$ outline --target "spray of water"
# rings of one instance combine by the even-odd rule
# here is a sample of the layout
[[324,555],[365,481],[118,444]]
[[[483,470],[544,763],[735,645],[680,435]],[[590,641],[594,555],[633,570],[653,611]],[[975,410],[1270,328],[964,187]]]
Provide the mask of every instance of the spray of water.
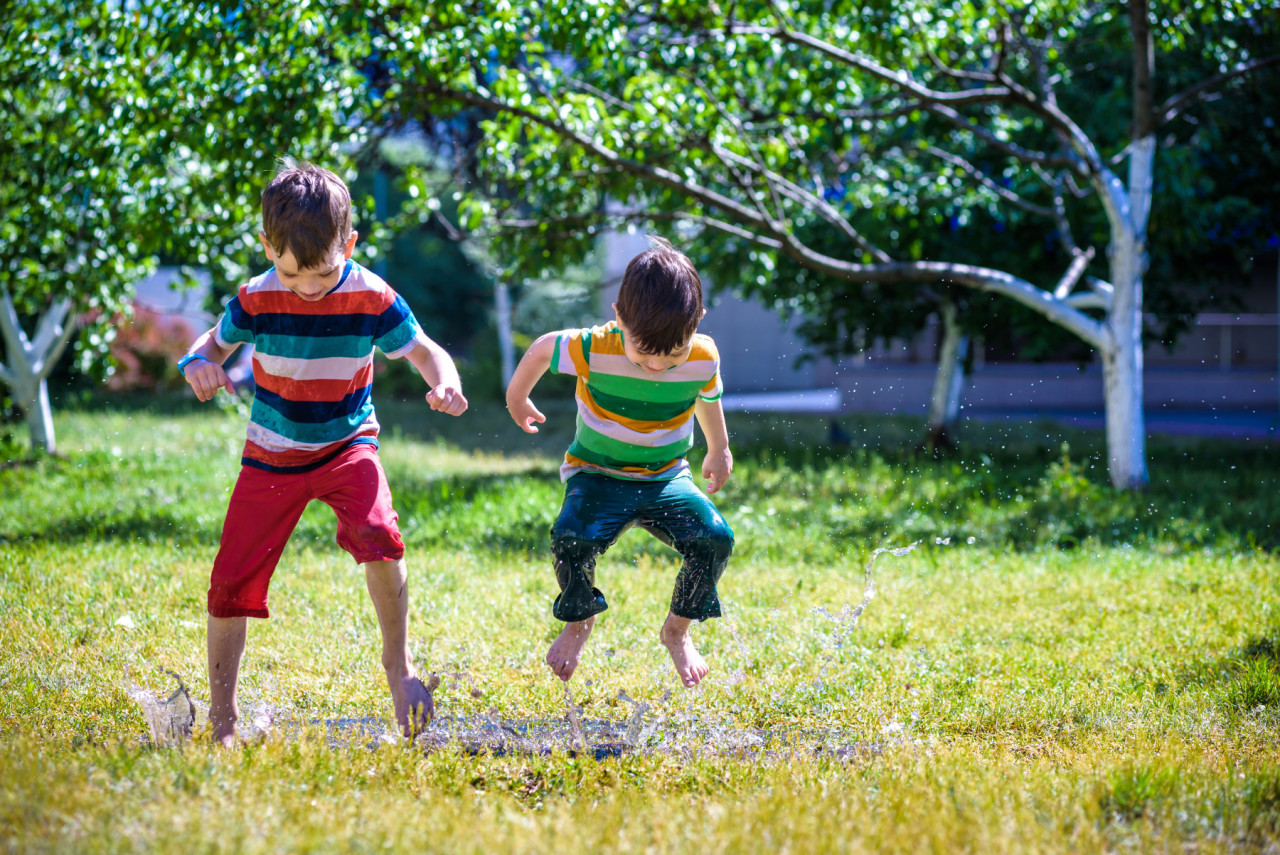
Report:
[[862,600],[858,605],[851,608],[847,603],[838,614],[832,615],[824,609],[814,611],[837,622],[828,651],[825,656],[814,687],[820,690],[825,684],[826,675],[837,653],[843,646],[849,635],[853,632],[866,608],[877,593],[874,571],[875,562],[881,554],[888,553],[898,557],[905,556],[916,548],[922,541],[915,541],[907,546],[898,548],[882,547],[873,551],[864,569],[864,588]]
[[163,701],[152,691],[133,684],[127,690],[129,695],[141,708],[149,727],[153,744],[160,746],[172,746],[179,745],[191,736],[197,717],[196,707],[184,682],[179,675],[166,669],[164,673],[176,680],[177,688]]
[[751,659],[749,651],[740,635],[736,618],[732,617],[731,610],[737,606],[727,600],[722,599],[722,603],[726,608],[723,615],[724,624],[729,630],[740,656],[741,666],[733,670],[726,679],[728,685],[735,686],[744,681],[746,677],[745,671],[751,664]]
[[623,739],[624,743],[631,748],[636,747],[643,735],[644,717],[651,707],[647,703],[635,700],[629,697],[624,690],[619,690],[618,699],[633,705],[633,711],[627,723]]
[[578,709],[574,701],[568,683],[565,683],[565,699],[567,711],[567,720],[570,730],[571,746],[586,755],[591,751],[584,734]]

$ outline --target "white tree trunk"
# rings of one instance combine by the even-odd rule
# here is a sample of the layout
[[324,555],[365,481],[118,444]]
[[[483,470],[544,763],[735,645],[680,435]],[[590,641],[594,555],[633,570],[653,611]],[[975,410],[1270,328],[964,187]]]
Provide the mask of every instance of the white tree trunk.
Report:
[[47,386],[47,379],[74,332],[74,324],[68,320],[71,305],[69,300],[63,299],[51,305],[39,319],[34,338],[29,339],[22,327],[10,294],[0,289],[0,331],[5,343],[6,361],[0,364],[0,380],[12,389],[16,404],[22,410],[29,429],[33,448],[52,454],[56,452],[56,440]]
[[1131,149],[1127,192],[1112,185],[1112,199],[1124,202],[1107,207],[1112,231],[1108,251],[1113,288],[1112,301],[1107,320],[1110,346],[1102,349],[1106,408],[1105,418],[1111,480],[1115,487],[1123,489],[1141,488],[1148,483],[1143,385],[1142,292],[1147,260],[1146,231],[1150,208],[1153,163],[1156,145],[1154,135],[1135,141]]
[[943,336],[937,359],[937,371],[932,392],[928,427],[929,441],[934,447],[950,445],[955,432],[964,382],[963,361],[967,353],[968,337],[963,334],[958,322],[958,313],[954,303],[948,301],[943,304],[941,315],[943,326]]
[[495,312],[499,343],[503,389],[510,383],[515,369],[515,349],[511,321],[512,311],[509,288],[504,282],[498,281],[495,285]]

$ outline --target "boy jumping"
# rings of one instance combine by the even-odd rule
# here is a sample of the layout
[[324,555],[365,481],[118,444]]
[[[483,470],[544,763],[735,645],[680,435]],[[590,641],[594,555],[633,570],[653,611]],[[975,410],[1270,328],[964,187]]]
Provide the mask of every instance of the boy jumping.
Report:
[[716,586],[733,548],[733,532],[712,503],[694,484],[685,458],[692,446],[695,415],[709,447],[701,470],[710,494],[720,490],[733,472],[722,405],[718,353],[712,339],[695,331],[704,313],[700,278],[691,261],[663,239],[653,239],[653,247],[632,259],[625,272],[615,307],[616,321],[589,329],[555,331],[541,336],[524,355],[509,384],[506,397],[509,414],[524,431],[535,434],[545,418],[528,397],[546,370],[576,376],[577,428],[560,471],[567,491],[551,536],[555,570],[561,592],[554,602],[553,615],[567,623],[548,651],[546,661],[554,673],[567,682],[577,666],[597,615],[608,607],[594,581],[596,559],[633,525],[643,528],[680,553],[683,560],[660,636],[684,685],[692,688],[709,672],[707,664],[694,645],[689,632],[692,621],[721,616]]
[[408,649],[405,551],[387,482],[377,454],[379,428],[370,395],[375,346],[389,357],[409,359],[431,388],[425,398],[431,409],[458,417],[468,408],[450,355],[423,333],[407,305],[382,279],[350,260],[358,234],[352,230],[350,192],[337,175],[313,165],[282,168],[262,195],[262,245],[273,269],[242,286],[216,326],[197,339],[178,365],[200,401],[209,401],[220,389],[235,390],[221,366],[242,343],[254,344],[253,373],[256,386],[239,477],[231,497],[208,592],[208,662],[211,699],[209,719],[215,741],[231,746],[239,714],[236,691],[249,617],[268,618],[267,589],[283,548],[310,499],[318,499],[333,507],[338,519],[337,543],[363,566],[382,635],[382,657],[397,722],[407,737],[428,725],[434,712],[431,693],[418,677]]

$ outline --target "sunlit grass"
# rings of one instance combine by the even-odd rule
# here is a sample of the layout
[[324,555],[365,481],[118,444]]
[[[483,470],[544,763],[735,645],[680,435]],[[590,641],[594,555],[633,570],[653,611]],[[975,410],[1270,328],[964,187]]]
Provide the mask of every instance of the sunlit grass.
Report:
[[[610,597],[572,687],[586,719],[625,720],[633,710],[620,693],[649,704],[651,717],[692,726],[750,729],[858,750],[843,756],[797,753],[743,757],[659,752],[595,761],[565,755],[495,757],[330,743],[324,720],[388,716],[376,625],[359,570],[334,544],[332,511],[310,507],[272,582],[272,620],[252,622],[241,692],[246,704],[283,713],[293,733],[224,753],[197,741],[179,750],[153,747],[129,685],[168,690],[173,670],[204,700],[204,592],[244,434],[233,415],[179,405],[162,414],[128,406],[59,413],[64,456],[0,470],[0,842],[13,851],[541,851],[554,850],[861,851],[1262,850],[1280,838],[1280,591],[1276,448],[1188,442],[1153,446],[1153,488],[1122,496],[1106,488],[1095,437],[1043,428],[972,431],[961,457],[936,460],[911,454],[908,422],[847,420],[855,448],[827,448],[825,422],[734,417],[738,471],[718,501],[737,533],[738,548],[721,586],[727,617],[696,629],[714,672],[698,691],[680,690],[657,636],[675,568],[671,553],[644,534],[630,533],[600,562],[599,579]],[[546,533],[561,499],[555,463],[572,420],[564,411],[543,438],[520,436],[496,407],[448,423],[405,404],[386,433],[383,452],[409,550],[414,654],[421,666],[446,675],[437,699],[445,716],[563,719],[563,689],[540,662],[555,631]],[[877,558],[875,596],[855,627],[840,617],[864,598],[864,569],[872,550],[921,541],[911,554]]]

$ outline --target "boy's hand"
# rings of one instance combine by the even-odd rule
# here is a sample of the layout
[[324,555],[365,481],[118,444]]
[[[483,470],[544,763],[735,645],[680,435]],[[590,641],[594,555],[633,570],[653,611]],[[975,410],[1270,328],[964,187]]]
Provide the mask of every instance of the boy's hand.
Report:
[[510,400],[509,398],[507,408],[509,413],[518,426],[527,433],[537,433],[538,429],[533,423],[545,423],[546,418],[536,407],[529,398]]
[[732,474],[733,466],[733,459],[730,451],[726,449],[720,452],[708,452],[702,463],[702,477],[708,481],[707,494],[713,494],[723,487]]
[[428,404],[432,410],[442,412],[454,416],[458,416],[464,413],[468,407],[468,403],[459,386],[444,383],[440,383],[430,390],[425,397]]
[[235,390],[234,386],[222,367],[216,363],[203,358],[191,361],[183,370],[185,380],[190,384],[199,400],[204,402],[213,398],[220,388],[224,388],[229,394],[234,394]]

